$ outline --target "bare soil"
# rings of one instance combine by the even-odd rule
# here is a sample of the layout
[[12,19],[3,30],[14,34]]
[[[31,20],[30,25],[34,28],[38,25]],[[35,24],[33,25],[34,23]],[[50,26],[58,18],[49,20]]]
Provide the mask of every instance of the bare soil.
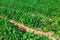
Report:
[[58,40],[55,38],[51,36],[55,33],[53,32],[47,32],[45,33],[41,31],[38,31],[36,30],[23,25],[24,24],[18,23],[17,23],[13,20],[8,20],[15,25],[16,25],[20,28],[25,29],[25,30],[30,32],[34,32],[34,34],[46,35],[47,36],[53,40]]
[[[17,25],[20,29],[24,31],[24,30],[29,32],[33,32],[35,34],[45,35],[52,39],[53,40],[58,40],[55,38],[51,36],[55,33],[53,32],[48,32],[44,33],[43,31],[39,31],[35,29],[30,28],[20,23],[18,23],[13,20],[8,20],[15,25]],[[3,18],[1,15],[0,18]],[[5,19],[6,19],[6,18],[5,17]]]

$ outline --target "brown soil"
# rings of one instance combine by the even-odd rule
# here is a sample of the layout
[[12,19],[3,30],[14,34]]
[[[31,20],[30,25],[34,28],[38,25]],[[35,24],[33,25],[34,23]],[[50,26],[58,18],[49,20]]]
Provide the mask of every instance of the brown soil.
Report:
[[[23,25],[23,24],[15,22],[14,20],[8,20],[15,25],[17,25],[20,29],[31,32],[34,32],[34,34],[46,35],[47,36],[53,40],[58,40],[55,38],[51,36],[55,33],[53,32],[47,32],[45,33],[41,31],[38,31],[36,30]],[[3,18],[1,15],[0,18]],[[5,17],[5,19],[6,19],[6,18]]]
[[53,32],[47,32],[45,33],[41,31],[38,31],[36,30],[23,25],[24,24],[17,23],[13,20],[8,20],[15,25],[16,25],[20,28],[25,29],[25,30],[30,32],[34,32],[34,34],[46,35],[47,36],[53,40],[58,40],[55,38],[51,36],[55,33]]

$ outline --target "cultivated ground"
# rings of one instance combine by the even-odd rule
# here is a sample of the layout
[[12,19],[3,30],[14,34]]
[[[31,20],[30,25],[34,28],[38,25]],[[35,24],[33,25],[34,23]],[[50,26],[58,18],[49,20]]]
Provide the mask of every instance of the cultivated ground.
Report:
[[[9,27],[11,27],[13,25],[17,26],[17,27],[19,27],[20,31],[19,32],[21,31],[22,32],[25,33],[27,31],[28,33],[25,34],[25,36],[23,37],[23,35],[20,36],[20,37],[22,36],[22,39],[19,40],[25,40],[29,36],[29,38],[27,39],[28,40],[28,39],[30,40],[29,38],[32,37],[30,36],[31,34],[29,32],[32,32],[33,35],[37,34],[37,35],[42,35],[42,34],[46,36],[40,37],[40,36],[38,36],[39,38],[36,37],[35,36],[33,36],[34,38],[32,38],[31,40],[36,40],[39,39],[40,40],[41,39],[41,40],[44,40],[45,39],[45,40],[49,40],[49,38],[53,39],[53,40],[60,40],[59,38],[60,38],[60,0],[49,0],[49,1],[48,0],[0,0],[0,18],[2,18],[2,19],[0,19],[0,26],[2,26],[2,28],[0,28],[0,29],[3,29],[5,25],[6,26],[6,29],[5,30],[7,30],[7,32],[3,30],[1,31],[1,33],[4,32],[5,33],[5,32],[10,34],[10,32],[7,29],[10,29],[10,31],[12,30],[12,32],[11,33],[14,33],[15,35],[14,30],[16,31],[18,31],[13,28],[14,30],[12,30],[12,28],[11,29]],[[11,36],[12,34],[10,35],[11,36],[11,39],[13,38],[13,40],[14,40],[14,38],[15,36],[13,37]],[[8,23],[6,21],[3,20],[7,20],[8,21]],[[49,38],[46,37],[47,35]],[[9,39],[8,37],[6,40]],[[19,38],[15,39],[18,40]],[[12,23],[12,25],[9,24]],[[19,34],[18,32],[15,32]],[[3,37],[0,37],[4,39]],[[30,34],[28,35],[28,33]],[[26,36],[27,34],[28,36]],[[44,39],[41,38],[44,38]],[[2,19],[4,19],[2,20]],[[9,23],[9,22],[11,22]],[[8,24],[8,26],[7,25]],[[20,33],[20,34],[22,34]],[[2,34],[0,36],[1,36]],[[1,21],[2,21],[2,22]],[[10,26],[9,25],[10,25]],[[4,35],[5,35],[5,34]],[[6,36],[5,36],[6,37]],[[19,36],[18,37],[19,37]],[[46,38],[45,37],[46,37]],[[24,39],[23,38],[24,38]],[[35,38],[36,38],[36,39]]]

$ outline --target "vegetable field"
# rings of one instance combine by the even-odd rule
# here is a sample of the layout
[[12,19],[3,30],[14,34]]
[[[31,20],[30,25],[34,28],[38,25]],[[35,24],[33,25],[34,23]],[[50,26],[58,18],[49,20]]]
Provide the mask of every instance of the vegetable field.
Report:
[[[60,0],[0,0],[0,16],[1,16],[5,18],[0,18],[0,40],[50,40],[50,38],[45,36],[46,35],[33,34],[35,33],[27,32],[23,33],[17,28],[19,27],[9,22],[8,20],[13,20],[17,22],[18,23],[20,23],[30,28],[40,30],[38,31],[42,31],[46,33],[46,32],[50,32],[51,31],[55,33],[51,36],[58,38],[60,38]],[[3,19],[6,18],[8,19]]]

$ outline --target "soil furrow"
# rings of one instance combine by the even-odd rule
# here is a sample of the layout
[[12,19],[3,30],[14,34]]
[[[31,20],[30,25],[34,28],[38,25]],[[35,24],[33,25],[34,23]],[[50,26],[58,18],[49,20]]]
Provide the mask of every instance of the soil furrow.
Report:
[[[26,31],[33,32],[35,34],[45,35],[52,39],[53,40],[58,40],[55,38],[51,36],[55,33],[53,32],[47,32],[45,33],[41,31],[38,31],[34,29],[28,27],[20,23],[18,23],[13,20],[9,20],[9,22],[14,23],[12,24],[16,25],[21,29],[25,29]],[[8,19],[1,16],[0,17],[1,18]]]

